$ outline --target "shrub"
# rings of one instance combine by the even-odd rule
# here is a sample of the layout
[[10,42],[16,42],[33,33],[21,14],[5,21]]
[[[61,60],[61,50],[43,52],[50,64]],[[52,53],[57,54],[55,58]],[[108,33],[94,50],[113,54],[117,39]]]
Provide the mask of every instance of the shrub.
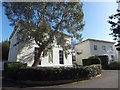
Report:
[[83,59],[83,66],[86,66],[96,64],[100,64],[101,62],[99,58],[97,57],[99,56],[94,55],[96,56],[92,56],[87,59]]
[[101,61],[102,69],[108,69],[108,63],[109,59],[107,55],[99,55],[101,56],[97,56],[99,57]]
[[84,66],[92,65],[91,59],[82,59],[83,65]]
[[107,55],[98,55],[100,56],[94,55],[96,56],[92,56],[87,59],[83,59],[83,66],[97,64],[101,64],[102,65],[102,69],[108,69],[109,68],[108,63],[109,59]]
[[26,80],[41,81],[48,81],[65,80],[76,79],[89,78],[97,75],[101,73],[101,65],[90,65],[92,66],[87,66],[75,68],[71,67],[62,67],[58,68],[50,67],[41,67],[31,68],[33,67],[29,68],[31,67],[23,68],[19,68],[14,70],[10,69],[9,70],[5,70],[3,74],[4,74],[5,78],[7,78],[15,80]]
[[109,65],[109,69],[114,70],[120,70],[120,62],[111,62]]
[[7,40],[3,41],[0,43],[0,51],[2,51],[2,54],[1,53],[0,55],[2,55],[2,56],[1,60],[3,61],[7,61],[8,60],[8,56],[10,44],[11,43]]
[[11,70],[16,69],[23,68],[27,66],[27,63],[15,62],[5,62],[4,65],[4,69],[6,70],[9,69],[13,69]]

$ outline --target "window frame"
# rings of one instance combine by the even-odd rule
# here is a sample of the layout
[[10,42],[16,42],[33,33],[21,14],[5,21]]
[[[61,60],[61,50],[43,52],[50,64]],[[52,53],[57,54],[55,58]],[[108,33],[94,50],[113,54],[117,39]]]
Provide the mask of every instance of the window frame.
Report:
[[102,50],[106,51],[106,46],[102,46]]
[[59,64],[64,64],[64,55],[63,50],[59,50]]
[[97,45],[94,45],[94,49],[95,51],[99,49],[98,48]]

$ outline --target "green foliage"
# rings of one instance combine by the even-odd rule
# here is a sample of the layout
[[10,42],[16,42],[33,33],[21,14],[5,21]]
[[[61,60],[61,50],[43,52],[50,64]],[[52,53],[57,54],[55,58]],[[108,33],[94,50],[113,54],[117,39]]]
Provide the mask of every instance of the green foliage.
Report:
[[[109,16],[109,21],[108,22],[111,26],[110,30],[113,32],[109,35],[112,35],[114,37],[114,41],[115,39],[118,43],[119,48],[118,46],[117,49],[119,52],[120,50],[120,10],[117,10],[117,13],[113,15]],[[119,1],[119,3],[120,3],[120,2]]]
[[[57,44],[63,47],[64,51],[66,51],[70,48],[71,44],[67,45],[66,46],[66,41],[65,37],[69,37],[74,38],[78,40],[81,40],[81,31],[82,31],[84,26],[83,19],[84,15],[82,9],[82,3],[78,2],[36,2],[38,3],[32,2],[27,3],[25,2],[4,2],[3,5],[5,8],[5,13],[11,23],[11,25],[15,26],[15,31],[20,25],[21,29],[17,34],[19,42],[35,40],[36,43],[39,47],[39,53],[41,54],[41,52],[46,51],[47,53],[48,48],[52,48],[53,46],[53,44],[52,44],[55,38],[57,40]],[[66,35],[65,36],[65,31],[68,34]],[[40,56],[38,57],[42,56],[43,55],[38,55]]]
[[109,69],[112,70],[120,70],[120,62],[111,62],[109,65]]
[[6,60],[8,60],[8,56],[9,52],[10,42],[6,40],[4,42],[3,40],[1,44],[0,42],[0,46],[2,50],[1,49],[2,53],[2,60],[8,61]]
[[[25,68],[15,69],[15,68],[7,70],[4,70],[3,74],[5,77],[6,78],[12,79],[15,80],[25,80],[40,81],[49,81],[64,80],[80,79],[87,78],[85,79],[92,77],[97,76],[95,75],[101,74],[101,65],[90,65],[92,66],[82,67],[75,68],[71,67],[62,67],[58,68],[50,67],[45,67],[29,68]],[[14,69],[16,70],[13,70]]]
[[83,66],[95,64],[101,64],[101,62],[99,58],[97,57],[99,56],[91,56],[87,59],[83,59],[82,62],[83,60]]
[[92,64],[91,59],[82,59],[83,66],[93,65]]
[[108,56],[104,55],[98,55],[100,56],[94,55],[96,56],[92,56],[87,59],[83,59],[83,66],[95,64],[101,64],[102,65],[102,69],[108,69],[109,68],[108,65]]
[[22,68],[27,67],[27,64],[26,63],[16,62],[4,62],[4,69],[6,70],[10,70],[8,69],[14,70]]
[[83,66],[86,66],[96,64],[100,64],[100,63],[99,59],[83,59]]
[[102,69],[107,69],[108,67],[109,69],[108,64],[109,59],[107,55],[100,55],[102,56],[97,56],[99,57],[101,61]]

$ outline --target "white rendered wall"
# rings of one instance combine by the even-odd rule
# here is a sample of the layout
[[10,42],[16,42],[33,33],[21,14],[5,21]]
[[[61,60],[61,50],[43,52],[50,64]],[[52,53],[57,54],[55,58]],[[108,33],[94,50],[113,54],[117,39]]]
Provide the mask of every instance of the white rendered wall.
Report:
[[[116,51],[114,47],[114,43],[101,42],[97,41],[99,42],[95,41],[90,41],[90,49],[91,55],[107,55],[109,57],[110,63],[112,58],[111,59],[111,55],[113,55],[115,60],[116,62],[118,60]],[[94,50],[94,45],[97,45],[97,50]],[[104,50],[103,50],[102,46],[105,46],[106,47],[106,51]],[[111,47],[112,45],[113,50],[112,52]]]
[[70,53],[67,57],[67,59],[66,59],[64,54],[64,64],[60,64],[59,61],[59,50],[63,50],[63,49],[59,47],[58,49],[58,47],[54,47],[53,50],[53,62],[49,62],[49,57],[47,56],[43,58],[42,63],[40,66],[56,66],[54,67],[59,66],[72,66],[72,55]]
[[16,61],[17,57],[17,55],[18,45],[14,46],[15,43],[16,45],[17,39],[16,32],[11,39],[10,42],[10,47],[9,51],[8,60],[9,61],[11,62]]
[[[70,54],[72,53],[68,54],[67,58],[66,58],[64,53],[64,65],[67,66],[72,66],[72,54]],[[70,51],[71,53],[71,50]]]
[[[82,63],[82,59],[85,59],[91,56],[96,55],[107,55],[109,57],[110,61],[108,62],[111,62],[111,55],[114,55],[114,61],[118,61],[118,56],[119,58],[118,53],[115,48],[114,45],[114,43],[110,43],[97,41],[86,40],[88,41],[83,41],[83,42],[78,44],[75,46],[76,54],[76,61],[78,65],[84,65]],[[105,46],[106,47],[106,51],[105,52],[102,48],[102,46]],[[94,50],[94,45],[97,45],[97,49],[99,50]],[[111,51],[111,47],[110,49],[111,45],[113,47],[113,51]],[[79,55],[76,53],[78,52],[82,53]]]
[[[90,48],[89,41],[84,42],[80,43],[75,46],[76,54],[76,63],[79,65],[84,65],[82,63],[82,59],[86,59],[87,58],[91,55],[90,52]],[[82,53],[78,55],[77,52]]]
[[18,47],[20,48],[18,48],[17,61],[19,61],[25,63],[29,64],[28,65],[28,66],[32,66],[32,65],[34,61],[34,43],[29,43],[25,42],[27,43],[20,43]]

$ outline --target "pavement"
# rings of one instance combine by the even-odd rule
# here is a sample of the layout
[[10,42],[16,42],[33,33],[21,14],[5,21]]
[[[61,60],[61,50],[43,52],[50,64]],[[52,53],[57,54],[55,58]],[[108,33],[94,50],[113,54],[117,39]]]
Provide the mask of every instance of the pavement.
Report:
[[119,86],[118,81],[120,81],[120,78],[117,76],[120,75],[120,69],[119,71],[117,70],[103,70],[102,74],[100,75],[102,76],[95,77],[89,80],[80,81],[71,83],[58,85],[50,86],[44,86],[30,87],[23,85],[17,84],[16,82],[16,84],[8,82],[3,81],[3,90],[22,90],[20,89],[25,90],[37,90],[41,89],[54,88],[82,88],[79,90],[83,89],[86,89],[91,90],[90,88],[94,88],[92,90],[101,90],[105,89],[106,90],[106,89],[111,90],[118,90],[118,84]]

